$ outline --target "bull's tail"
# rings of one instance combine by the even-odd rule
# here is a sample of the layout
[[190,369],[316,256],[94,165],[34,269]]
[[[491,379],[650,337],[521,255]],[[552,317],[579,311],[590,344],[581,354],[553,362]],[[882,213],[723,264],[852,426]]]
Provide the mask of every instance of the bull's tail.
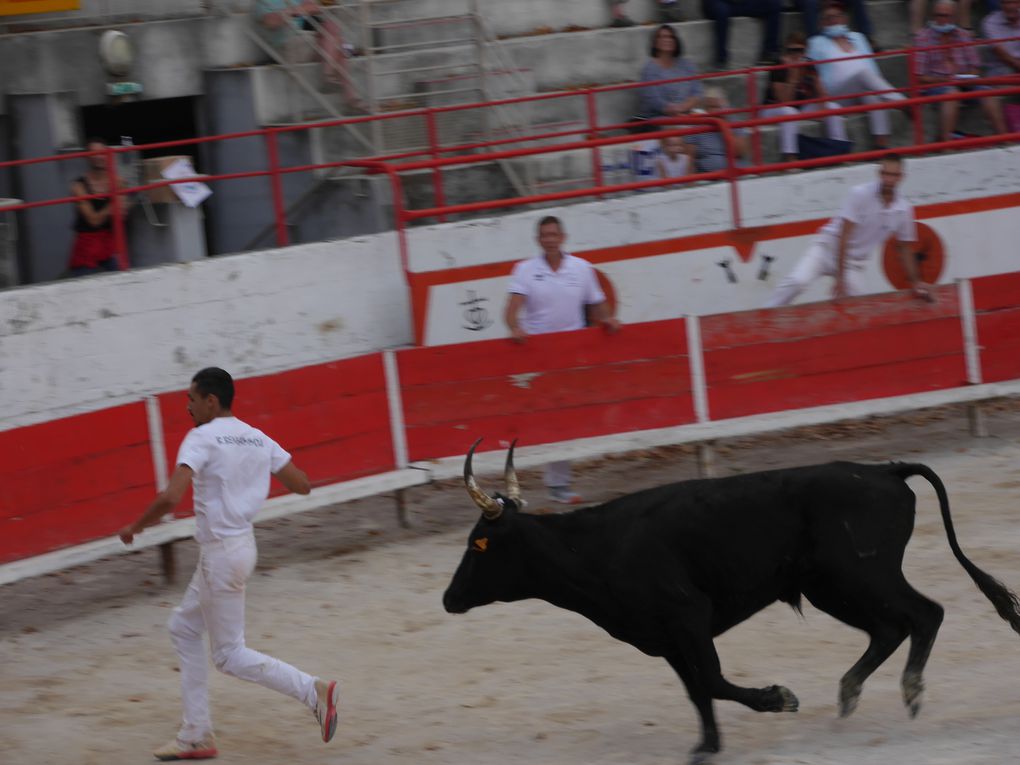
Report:
[[891,466],[894,473],[904,480],[913,475],[921,476],[931,483],[935,490],[939,501],[941,513],[950,547],[955,557],[985,596],[990,600],[1001,617],[1010,624],[1015,631],[1020,633],[1020,602],[1015,594],[999,581],[982,570],[969,560],[959,546],[950,513],[948,497],[944,486],[937,474],[925,465],[914,463],[896,463]]

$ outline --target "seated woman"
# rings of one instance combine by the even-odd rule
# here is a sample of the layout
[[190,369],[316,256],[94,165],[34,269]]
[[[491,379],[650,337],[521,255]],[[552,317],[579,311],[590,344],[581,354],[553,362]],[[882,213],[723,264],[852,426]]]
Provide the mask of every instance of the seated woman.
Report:
[[[727,153],[725,140],[718,131],[689,135],[686,140],[694,146],[696,161],[696,171],[700,173],[722,170],[727,167]],[[698,110],[699,113],[711,114],[730,109],[729,99],[721,88],[713,86],[705,89],[704,96],[704,110]],[[749,130],[745,128],[736,128],[731,133],[734,146],[735,162],[738,166],[746,164],[749,156]],[[727,120],[731,117],[727,115],[723,117]]]
[[[808,42],[807,58],[816,61],[846,58],[873,53],[871,46],[863,35],[849,30],[846,14],[841,5],[832,2],[821,14],[822,34],[811,37]],[[873,59],[859,58],[850,60],[818,64],[818,71],[824,91],[835,98],[855,93],[893,89],[892,85],[884,78]],[[888,147],[890,129],[888,112],[884,110],[868,111],[872,135],[876,148],[883,149]],[[880,95],[866,96],[859,99],[864,104],[902,101],[905,96],[897,91]],[[857,100],[842,98],[839,103],[848,104]]]
[[[839,108],[834,102],[819,102],[801,105],[790,105],[791,102],[825,97],[813,65],[771,70],[762,104],[769,107],[762,111],[762,116],[788,116],[826,109]],[[800,123],[795,120],[778,124],[783,161],[794,161],[798,155],[798,131]],[[799,32],[791,32],[786,38],[782,59],[783,64],[796,64],[805,61],[805,36]],[[844,141],[848,140],[844,117],[839,115],[824,117],[828,138]]]
[[[649,59],[641,69],[640,80],[645,82],[696,75],[698,71],[694,64],[682,56],[683,48],[679,36],[670,26],[663,24],[653,32]],[[652,85],[642,88],[640,94],[640,116],[647,118],[684,115],[700,105],[703,88],[699,79],[689,81]]]
[[[323,80],[328,85],[339,87],[343,92],[348,103],[357,108],[363,108],[347,72],[347,54],[339,24],[314,0],[255,0],[251,7],[251,13],[257,30],[266,43],[276,51],[286,64],[312,63],[321,56]],[[314,44],[305,36],[305,32],[314,32]]]

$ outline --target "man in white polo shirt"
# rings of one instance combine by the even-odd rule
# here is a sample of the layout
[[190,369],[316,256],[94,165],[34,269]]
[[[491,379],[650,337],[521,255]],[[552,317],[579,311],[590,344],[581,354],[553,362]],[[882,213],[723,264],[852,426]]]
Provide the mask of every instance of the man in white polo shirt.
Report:
[[883,245],[890,236],[896,236],[900,256],[915,296],[926,301],[931,299],[930,289],[920,280],[913,250],[917,240],[913,207],[897,193],[897,188],[903,177],[903,163],[898,155],[887,155],[879,161],[879,180],[852,187],[840,212],[819,230],[818,235],[791,273],[780,281],[766,307],[787,305],[820,275],[834,276],[833,298],[863,294],[865,290],[863,271],[867,261],[878,247]]
[[[543,254],[516,263],[511,275],[505,319],[514,341],[524,342],[528,335],[583,329],[588,323],[598,323],[612,333],[619,328],[619,321],[612,315],[591,263],[562,251],[562,245],[566,238],[560,219],[547,215],[538,223],[538,242]],[[578,504],[583,500],[571,487],[571,470],[568,460],[548,464],[545,473],[545,482],[552,500],[566,504]]]
[[181,501],[189,485],[193,484],[197,542],[201,545],[198,566],[181,603],[167,622],[179,658],[184,718],[176,738],[153,754],[158,760],[209,759],[217,756],[208,699],[208,668],[203,636],[207,631],[214,666],[224,673],[265,686],[299,700],[315,713],[323,741],[330,742],[337,726],[338,683],[315,678],[286,663],[246,647],[244,632],[245,588],[258,557],[251,522],[268,495],[271,474],[290,490],[301,495],[310,493],[309,479],[291,460],[290,455],[268,436],[233,416],[234,383],[229,373],[219,368],[205,368],[194,376],[188,394],[188,411],[196,426],[186,435],[167,486],[137,521],[124,527],[118,534],[126,545],[145,528],[156,524]]

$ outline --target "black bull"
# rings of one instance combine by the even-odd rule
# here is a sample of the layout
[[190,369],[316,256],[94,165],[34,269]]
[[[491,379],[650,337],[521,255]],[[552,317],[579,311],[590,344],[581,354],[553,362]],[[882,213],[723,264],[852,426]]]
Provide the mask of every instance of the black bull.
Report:
[[944,484],[930,468],[919,464],[870,465],[841,462],[712,479],[687,481],[642,491],[600,505],[562,514],[533,515],[520,512],[522,503],[510,452],[506,471],[507,495],[490,498],[477,487],[470,468],[476,441],[465,461],[465,483],[484,514],[470,534],[467,550],[442,600],[447,611],[458,614],[492,602],[538,598],[585,616],[613,636],[652,656],[663,657],[681,678],[701,718],[702,736],[690,762],[703,763],[721,748],[712,699],[737,701],[757,711],[797,711],[797,697],[786,687],[742,688],[724,678],[712,639],[779,599],[799,609],[802,595],[821,610],[871,636],[867,650],[840,680],[840,715],[853,712],[866,679],[909,637],[911,646],[902,679],[903,696],[912,716],[919,710],[923,670],[943,617],[943,607],[914,591],[902,574],[902,558],[913,528],[915,497],[904,479],[918,474],[934,485],[952,553],[1003,618],[1020,633],[1020,607],[1014,594],[971,562],[957,545]]

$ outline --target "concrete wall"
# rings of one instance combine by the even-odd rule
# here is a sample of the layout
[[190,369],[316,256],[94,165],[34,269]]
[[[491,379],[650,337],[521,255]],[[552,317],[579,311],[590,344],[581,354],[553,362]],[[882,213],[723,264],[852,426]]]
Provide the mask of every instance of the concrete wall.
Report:
[[3,291],[0,295],[0,429],[119,403],[153,392],[181,388],[202,366],[219,365],[239,375],[249,376],[406,344],[411,338],[407,292],[393,233],[371,237],[235,256]]

